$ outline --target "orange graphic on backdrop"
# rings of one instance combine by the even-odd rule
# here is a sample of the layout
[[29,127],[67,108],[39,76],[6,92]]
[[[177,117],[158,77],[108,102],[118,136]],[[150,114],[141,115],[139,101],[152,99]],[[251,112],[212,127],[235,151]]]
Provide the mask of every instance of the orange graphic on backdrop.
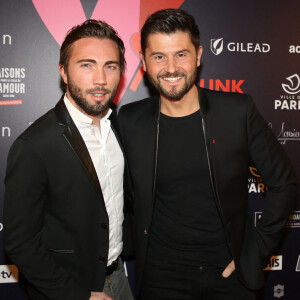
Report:
[[[140,29],[141,29],[148,16],[158,10],[170,8],[179,8],[185,0],[164,0],[166,1],[158,0],[153,1],[145,0],[141,0],[140,3]],[[140,66],[136,73],[133,77],[130,85],[130,89],[134,91],[137,89],[145,73],[141,65]],[[132,46],[138,56],[141,49],[140,44],[140,32],[133,34],[131,41]]]
[[[158,10],[168,8],[176,8],[180,7],[184,0],[133,0],[129,1],[117,0],[112,1],[108,0],[98,0],[91,17],[97,19],[102,19],[106,21],[116,29],[122,38],[127,49],[125,56],[128,63],[125,75],[121,78],[120,87],[114,101],[117,104],[128,87],[135,92],[143,77],[144,73],[140,65],[139,57],[140,45],[140,34],[135,31],[140,30],[146,19],[149,15]],[[33,4],[45,25],[56,41],[61,45],[67,31],[72,27],[84,21],[86,17],[80,0],[32,0]],[[117,9],[112,10],[113,7],[117,7]],[[69,11],[66,16],[65,11]]]

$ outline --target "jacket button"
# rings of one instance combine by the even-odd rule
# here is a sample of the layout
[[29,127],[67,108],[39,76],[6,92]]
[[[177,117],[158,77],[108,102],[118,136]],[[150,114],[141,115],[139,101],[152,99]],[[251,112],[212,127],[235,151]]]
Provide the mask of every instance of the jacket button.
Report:
[[107,229],[108,227],[109,226],[105,223],[102,223],[101,226],[103,229]]
[[148,232],[145,228],[144,233],[146,235],[148,235]]
[[106,260],[105,256],[101,256],[99,257],[99,261],[105,262],[104,261]]

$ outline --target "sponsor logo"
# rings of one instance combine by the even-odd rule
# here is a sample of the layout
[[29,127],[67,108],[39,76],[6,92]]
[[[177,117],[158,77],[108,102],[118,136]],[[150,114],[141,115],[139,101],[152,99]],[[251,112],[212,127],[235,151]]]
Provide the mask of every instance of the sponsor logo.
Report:
[[0,69],[0,94],[4,98],[1,102],[0,100],[0,105],[11,105],[22,104],[22,100],[13,100],[9,98],[16,98],[18,94],[19,95],[25,94],[26,87],[24,82],[23,81],[25,78],[25,68],[18,68],[20,67],[13,68],[3,67],[1,68]]
[[254,167],[249,167],[250,175],[248,179],[248,193],[263,193],[265,192],[267,188],[263,182],[261,177],[256,168]]
[[298,259],[296,267],[296,271],[295,269],[296,272],[300,272],[300,256],[299,254]]
[[201,86],[199,87],[205,87],[212,90],[230,92],[234,92],[243,93],[243,91],[241,88],[241,86],[244,82],[244,80],[235,80],[227,79],[222,81],[219,79],[211,79],[207,80],[203,79],[200,79],[199,85]]
[[210,48],[213,54],[218,55],[222,53],[225,47],[226,50],[227,48],[227,51],[232,52],[239,52],[252,53],[257,52],[262,53],[266,53],[270,51],[270,45],[266,43],[258,43],[246,42],[248,43],[240,42],[230,42],[226,43],[224,47],[224,40],[223,38],[219,38],[217,39],[211,39],[210,44]]
[[[300,211],[293,211],[290,215],[286,225],[287,228],[299,228],[300,226]],[[254,215],[254,225],[256,226],[262,215],[262,212],[260,211],[256,211]]]
[[265,271],[271,271],[278,270],[282,270],[282,255],[278,255],[280,256],[272,256],[270,260],[270,262],[264,270]]
[[284,285],[283,285],[277,284],[279,285],[274,286],[274,297],[276,298],[280,298],[284,296]]
[[210,44],[211,50],[213,54],[218,55],[223,51],[223,45],[224,43],[223,38],[218,38],[220,39],[211,39],[211,43]]
[[262,216],[262,212],[255,212],[254,217],[254,226],[256,227],[258,222]]
[[14,283],[18,282],[19,273],[17,267],[14,265],[0,265],[0,283]]
[[3,229],[3,225],[4,224],[0,223],[0,233]]
[[294,53],[299,54],[300,52],[300,45],[294,46],[296,45],[290,45],[289,48],[289,53],[293,53],[294,55]]
[[5,34],[3,34],[2,37],[2,44],[5,45],[11,45],[12,43],[12,39],[11,35]]
[[286,225],[287,228],[299,228],[300,226],[300,211],[293,211],[290,216],[288,221]]
[[280,95],[280,99],[276,99],[274,102],[274,106],[275,110],[300,110],[300,95],[295,95],[300,93],[300,78],[298,74],[294,74],[290,76],[286,78],[286,79],[288,83],[282,83],[282,87],[283,91],[287,94]]
[[1,137],[10,137],[11,135],[11,131],[10,127],[2,127],[1,130]]
[[289,82],[289,84],[286,84],[282,83],[282,87],[285,92],[289,94],[296,94],[300,92],[300,79],[298,74],[295,74],[286,78]]
[[[283,123],[282,121],[281,130],[277,136],[277,138],[283,146],[284,145],[285,145],[287,141],[299,141],[300,139],[300,131],[299,131],[294,128],[291,130],[286,130],[284,121]],[[269,123],[270,128],[272,128],[272,123]]]

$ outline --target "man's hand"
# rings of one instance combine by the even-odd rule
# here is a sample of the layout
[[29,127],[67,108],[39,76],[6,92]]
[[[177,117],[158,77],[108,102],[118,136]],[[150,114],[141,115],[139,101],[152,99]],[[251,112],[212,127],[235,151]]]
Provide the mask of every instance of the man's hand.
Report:
[[91,298],[90,296],[89,300],[113,300],[113,299],[105,294],[106,293],[100,292],[91,292]]
[[233,272],[235,269],[235,265],[234,260],[232,260],[225,269],[222,274],[222,275],[224,278],[228,278]]

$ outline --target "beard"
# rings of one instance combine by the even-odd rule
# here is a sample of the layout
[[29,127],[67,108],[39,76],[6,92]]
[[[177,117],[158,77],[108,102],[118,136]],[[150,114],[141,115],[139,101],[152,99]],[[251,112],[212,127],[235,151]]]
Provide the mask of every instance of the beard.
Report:
[[[190,77],[187,77],[186,73],[179,71],[172,73],[167,72],[163,74],[157,76],[156,79],[153,77],[147,72],[147,76],[150,82],[159,93],[168,99],[171,100],[177,101],[181,99],[193,86],[194,85],[197,78],[197,67],[195,67],[194,71]],[[162,86],[161,81],[161,80],[166,77],[168,78],[183,77],[185,81],[183,86],[182,88],[178,90],[178,86],[171,86],[171,90],[167,90]]]
[[[117,92],[118,86],[118,85],[114,88],[112,92],[111,91],[111,90],[100,87],[95,88],[86,90],[83,92],[81,88],[77,86],[69,79],[68,88],[70,94],[73,99],[80,109],[88,115],[94,116],[98,116],[102,114],[108,110]],[[102,93],[100,92],[107,93],[111,93],[111,95],[108,100],[91,104],[87,101],[86,96],[90,93]]]

